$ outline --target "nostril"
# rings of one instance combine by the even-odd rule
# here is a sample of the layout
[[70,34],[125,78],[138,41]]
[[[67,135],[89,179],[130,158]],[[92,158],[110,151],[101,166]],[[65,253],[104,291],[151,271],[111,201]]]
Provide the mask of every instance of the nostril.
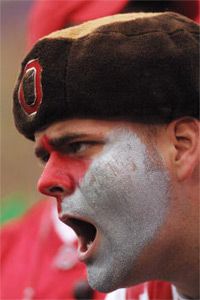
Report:
[[64,193],[64,189],[62,187],[58,186],[54,186],[54,187],[49,188],[49,192],[51,193],[55,193],[53,194],[58,193]]

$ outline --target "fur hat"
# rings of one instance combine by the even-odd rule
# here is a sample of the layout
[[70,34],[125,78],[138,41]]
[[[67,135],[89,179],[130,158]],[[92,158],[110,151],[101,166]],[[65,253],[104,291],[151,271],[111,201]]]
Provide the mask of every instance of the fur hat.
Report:
[[130,120],[134,122],[151,123],[166,123],[178,117],[185,116],[199,117],[199,74],[198,70],[199,48],[199,26],[191,20],[181,15],[170,12],[163,13],[136,13],[116,15],[87,22],[77,26],[55,32],[39,40],[23,61],[21,71],[14,92],[14,112],[15,122],[18,130],[28,138],[34,140],[34,133],[47,127],[56,121],[74,118],[87,118],[113,120]]

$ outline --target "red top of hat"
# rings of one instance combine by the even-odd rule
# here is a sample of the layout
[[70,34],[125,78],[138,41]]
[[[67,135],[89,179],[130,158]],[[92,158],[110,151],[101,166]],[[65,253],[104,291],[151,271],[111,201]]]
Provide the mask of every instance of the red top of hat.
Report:
[[33,4],[29,18],[28,39],[28,46],[29,48],[40,38],[54,31],[89,20],[101,17],[118,13],[123,9],[128,2],[128,0],[116,0],[112,1],[92,0],[81,0],[71,1],[61,0],[57,1],[47,0],[45,1],[35,0],[34,4]]
[[[28,48],[32,47],[38,39],[54,31],[62,29],[66,27],[74,25],[89,20],[113,14],[120,13],[124,8],[128,4],[129,0],[112,0],[108,1],[100,0],[78,0],[74,1],[60,0],[54,0],[56,1],[49,0],[43,1],[39,0],[35,0],[33,5],[29,16],[28,39]],[[200,21],[200,0],[186,1],[188,0],[178,0],[173,2],[173,7],[176,12],[180,13],[190,18],[199,23]]]

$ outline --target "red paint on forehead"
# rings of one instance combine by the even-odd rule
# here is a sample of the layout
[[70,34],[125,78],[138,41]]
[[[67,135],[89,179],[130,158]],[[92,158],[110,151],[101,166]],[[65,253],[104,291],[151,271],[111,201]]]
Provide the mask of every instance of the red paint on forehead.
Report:
[[41,144],[49,153],[53,151],[53,147],[51,146],[49,142],[49,138],[45,135],[43,137],[42,135],[40,142]]

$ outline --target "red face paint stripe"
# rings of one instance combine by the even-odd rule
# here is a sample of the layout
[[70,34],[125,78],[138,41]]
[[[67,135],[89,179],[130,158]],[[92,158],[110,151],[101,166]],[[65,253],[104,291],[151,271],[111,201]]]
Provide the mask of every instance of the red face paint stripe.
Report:
[[[40,146],[50,153],[49,158],[45,166],[42,174],[38,182],[38,190],[42,193],[51,196],[56,197],[57,201],[57,209],[60,214],[62,200],[66,197],[72,195],[79,186],[85,175],[92,161],[92,160],[74,157],[72,157],[69,155],[60,153],[50,144],[51,140],[47,135],[43,135],[39,141]],[[55,188],[59,188],[60,186],[60,190]]]
[[53,147],[51,146],[49,142],[49,138],[45,135],[44,135],[41,140],[41,143],[42,145],[45,149],[46,150],[50,153],[53,151]]
[[[57,165],[59,165],[59,162],[62,162],[63,166],[65,165],[68,170],[70,169],[70,173],[74,174],[74,180],[77,176],[78,180],[75,180],[76,183],[80,182],[84,176],[85,173],[89,167],[92,161],[93,160],[87,159],[83,159],[72,157],[66,154],[62,154],[57,151],[54,148],[50,143],[50,140],[47,135],[43,135],[40,141],[41,146],[46,150],[44,151],[48,151],[49,154],[53,155],[55,161],[56,158],[57,162]],[[80,169],[81,171],[81,177],[80,174]]]

